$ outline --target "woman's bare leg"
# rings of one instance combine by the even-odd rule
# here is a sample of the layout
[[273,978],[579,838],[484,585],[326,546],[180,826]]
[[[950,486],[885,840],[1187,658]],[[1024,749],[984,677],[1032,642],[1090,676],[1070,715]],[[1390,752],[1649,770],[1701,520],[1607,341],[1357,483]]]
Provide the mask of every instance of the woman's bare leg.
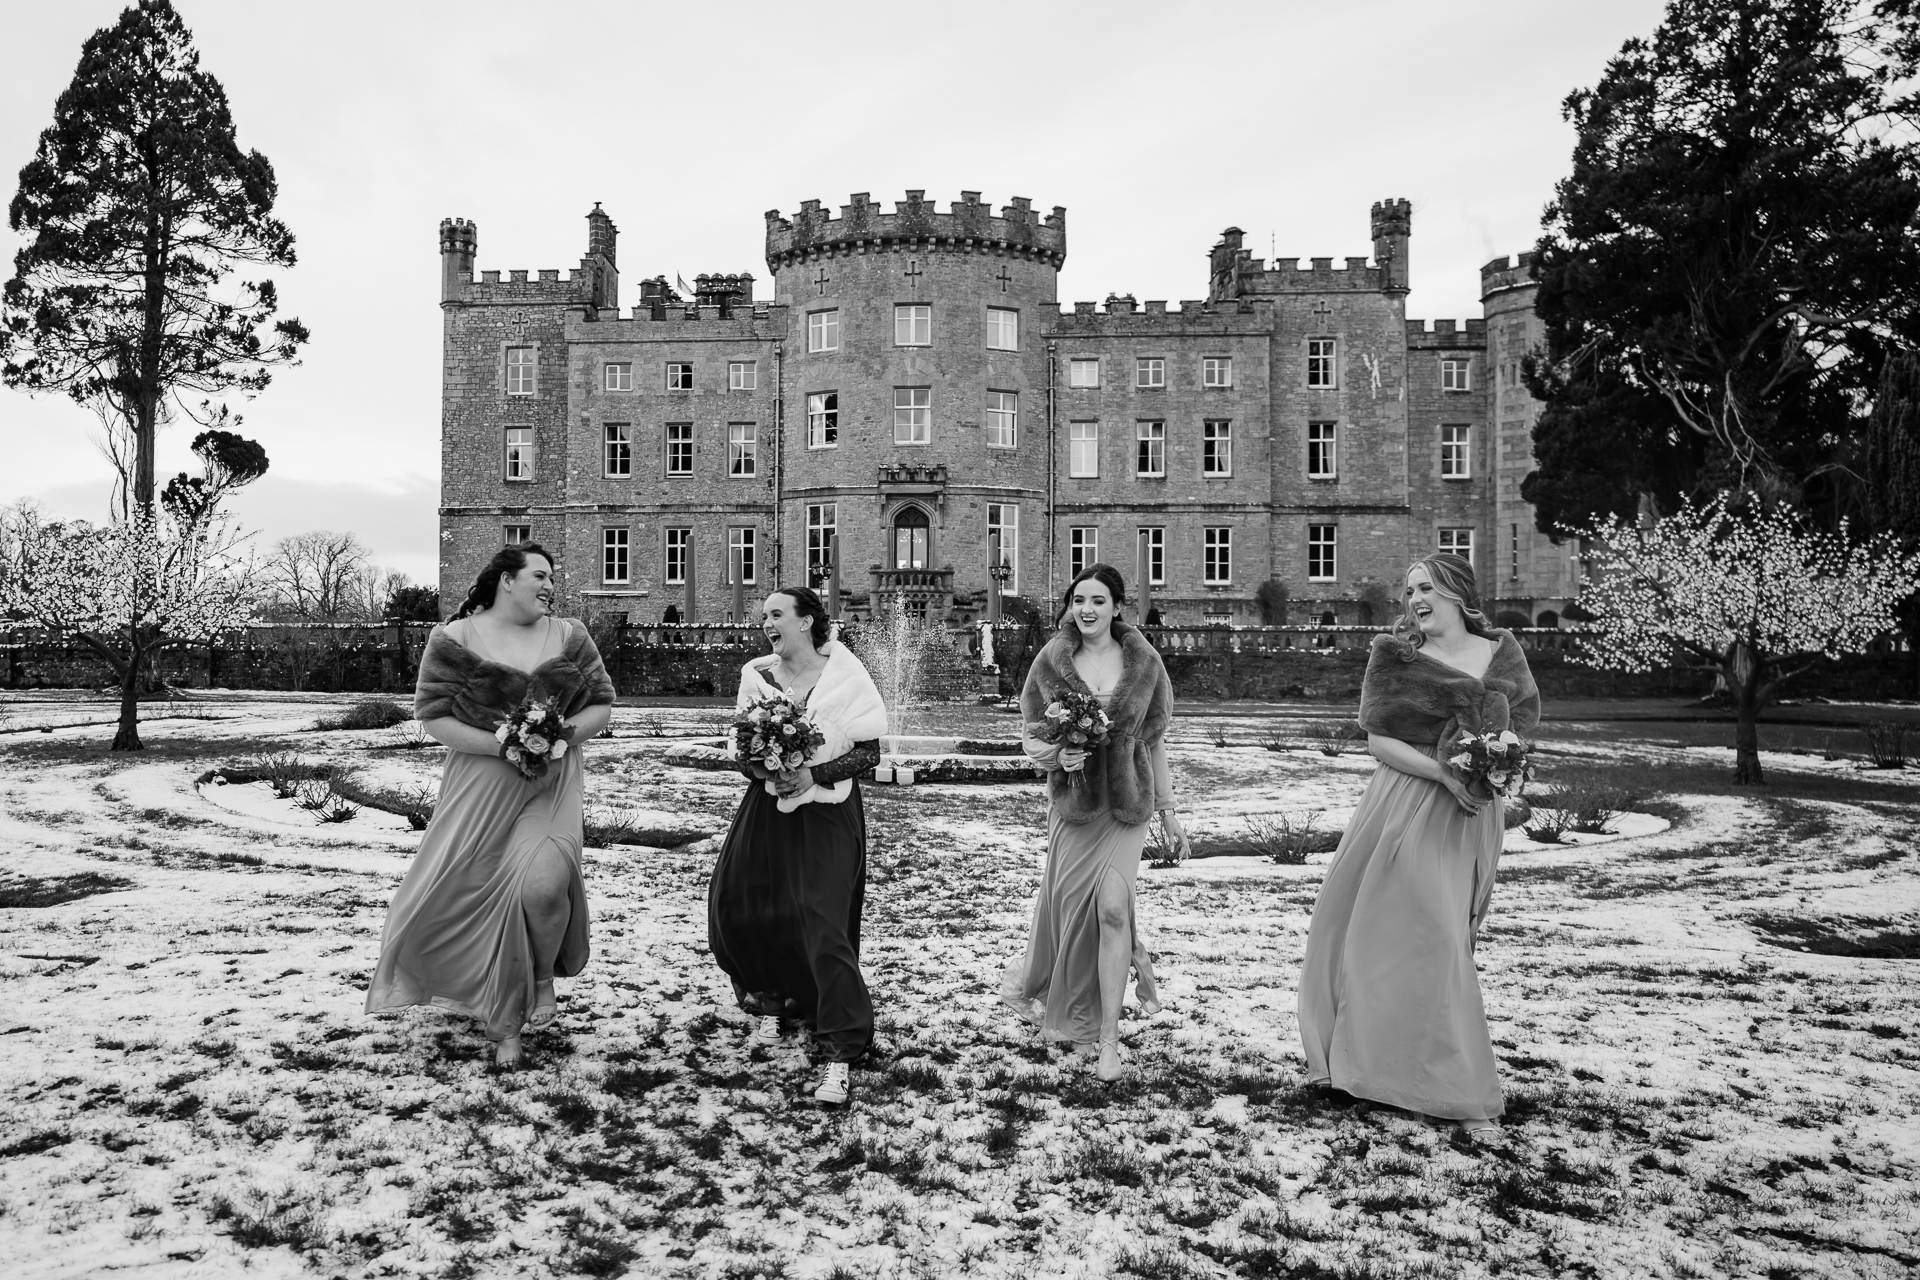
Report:
[[1118,1033],[1126,980],[1133,953],[1132,903],[1127,884],[1116,874],[1104,874],[1097,888],[1095,906],[1099,930],[1097,977],[1100,991],[1101,1013],[1099,1070],[1102,1078],[1111,1079],[1119,1074]]
[[569,892],[572,876],[572,862],[561,849],[546,843],[537,853],[521,883],[521,906],[528,930],[534,974],[537,983],[551,984],[554,974],[554,966],[570,919],[571,907]]

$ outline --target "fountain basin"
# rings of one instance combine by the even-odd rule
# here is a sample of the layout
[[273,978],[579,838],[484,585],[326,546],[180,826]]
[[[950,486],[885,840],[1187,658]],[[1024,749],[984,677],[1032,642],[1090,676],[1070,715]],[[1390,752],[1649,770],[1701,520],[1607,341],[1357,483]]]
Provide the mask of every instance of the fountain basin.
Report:
[[[917,783],[1027,782],[1039,779],[1045,773],[1023,753],[1018,742],[980,741],[951,737],[888,735],[882,738],[882,760],[871,776],[873,782],[910,785]],[[676,743],[665,751],[663,761],[668,765],[728,772],[736,768],[726,738],[704,738]]]

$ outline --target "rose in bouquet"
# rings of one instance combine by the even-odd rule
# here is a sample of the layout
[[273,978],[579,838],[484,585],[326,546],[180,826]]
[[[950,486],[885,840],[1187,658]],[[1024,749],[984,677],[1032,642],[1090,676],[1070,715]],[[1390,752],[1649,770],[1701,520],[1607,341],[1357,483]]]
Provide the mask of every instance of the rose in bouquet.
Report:
[[825,743],[825,737],[806,716],[804,705],[785,692],[757,698],[737,712],[732,726],[736,758],[762,767],[771,774],[795,771],[802,767],[811,753]]
[[555,699],[525,701],[509,716],[501,720],[495,732],[496,740],[501,743],[500,756],[530,780],[544,776],[551,764],[564,756],[574,731],[573,726],[566,724]]
[[1471,788],[1480,787],[1491,795],[1508,798],[1518,795],[1525,783],[1534,776],[1530,758],[1532,745],[1508,729],[1496,734],[1463,732],[1456,741],[1447,762]]
[[[1072,691],[1051,702],[1045,710],[1043,724],[1037,735],[1041,740],[1067,748],[1089,751],[1107,743],[1113,723],[1098,699],[1091,693]],[[1078,771],[1069,772],[1070,783],[1076,787],[1079,782]]]

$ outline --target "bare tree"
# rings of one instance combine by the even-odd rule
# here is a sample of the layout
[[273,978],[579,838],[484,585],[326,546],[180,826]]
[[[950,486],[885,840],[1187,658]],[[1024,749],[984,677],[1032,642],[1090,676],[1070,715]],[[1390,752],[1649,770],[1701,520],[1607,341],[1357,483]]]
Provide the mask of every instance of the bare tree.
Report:
[[271,596],[269,611],[276,621],[325,622],[356,620],[363,616],[366,589],[362,578],[368,571],[369,549],[351,532],[337,533],[319,530],[280,539],[266,559],[264,569]]

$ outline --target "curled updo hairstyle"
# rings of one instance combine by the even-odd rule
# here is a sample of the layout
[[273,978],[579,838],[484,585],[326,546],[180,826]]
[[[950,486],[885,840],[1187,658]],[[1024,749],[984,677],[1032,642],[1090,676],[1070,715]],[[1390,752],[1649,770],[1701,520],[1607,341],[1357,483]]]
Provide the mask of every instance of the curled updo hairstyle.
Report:
[[1108,590],[1115,608],[1114,625],[1119,625],[1119,610],[1127,602],[1124,581],[1119,571],[1111,565],[1102,562],[1089,565],[1073,578],[1063,594],[1054,622],[1055,626],[1071,637],[1074,647],[1078,648],[1084,638],[1077,624],[1069,623],[1067,616],[1071,609],[1074,592],[1081,583],[1090,579],[1096,580]]
[[[1426,570],[1436,593],[1454,601],[1461,609],[1465,626],[1469,633],[1492,639],[1492,628],[1482,609],[1472,565],[1463,557],[1450,553],[1437,553],[1413,562],[1406,571],[1408,576],[1417,568]],[[1422,646],[1426,638],[1413,614],[1411,598],[1405,598],[1402,613],[1393,623],[1392,634],[1416,647]]]
[[527,566],[530,556],[540,556],[548,561],[549,567],[554,564],[553,556],[537,543],[531,541],[502,547],[480,573],[463,603],[454,615],[453,621],[466,617],[494,604],[500,581],[503,576],[516,575]]
[[794,614],[811,620],[810,637],[813,647],[818,651],[831,637],[831,622],[824,604],[819,596],[812,588],[804,586],[790,586],[778,589],[774,594],[786,595],[795,601]]

